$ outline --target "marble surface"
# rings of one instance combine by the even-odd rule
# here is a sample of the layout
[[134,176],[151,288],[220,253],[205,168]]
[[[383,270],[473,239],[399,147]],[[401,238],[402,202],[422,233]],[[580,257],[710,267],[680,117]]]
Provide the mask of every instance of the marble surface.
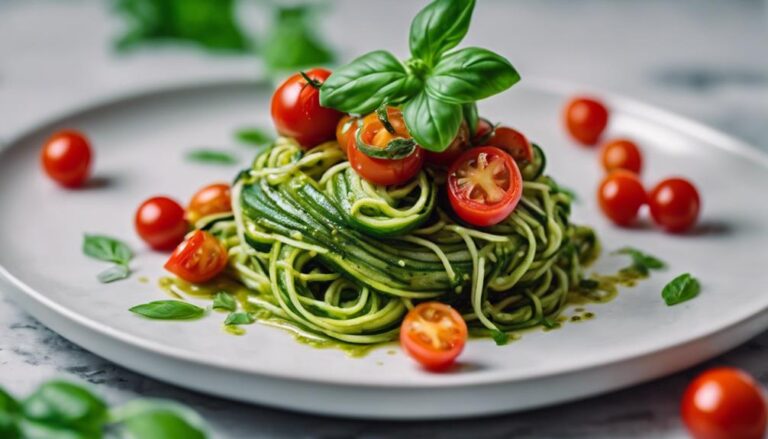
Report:
[[[609,0],[569,1],[565,0],[527,1],[482,0],[466,43],[488,46],[510,58],[523,75],[563,78],[631,96],[698,119],[768,151],[768,13],[762,1],[670,1],[614,2]],[[317,417],[246,405],[194,393],[133,373],[78,347],[54,333],[7,300],[0,300],[0,385],[23,394],[42,381],[58,375],[88,381],[113,404],[140,396],[172,398],[193,406],[210,421],[218,437],[350,437],[676,438],[685,436],[678,415],[678,403],[684,387],[696,372],[716,364],[742,367],[768,386],[768,332],[708,363],[661,380],[590,399],[529,412],[491,418],[445,422],[374,422]],[[108,11],[107,2],[79,0],[58,1],[0,0],[0,141],[11,138],[27,128],[87,102],[150,87],[223,78],[256,77],[262,73],[258,61],[245,57],[210,57],[195,50],[160,48],[120,57],[111,52],[109,41],[119,33],[120,25]],[[357,52],[377,48],[383,31],[399,38],[387,44],[394,53],[405,53],[407,23],[421,2],[404,1],[351,1],[334,2],[323,18],[323,32],[345,59]],[[264,11],[255,1],[243,6],[244,19],[258,28],[265,22]]]

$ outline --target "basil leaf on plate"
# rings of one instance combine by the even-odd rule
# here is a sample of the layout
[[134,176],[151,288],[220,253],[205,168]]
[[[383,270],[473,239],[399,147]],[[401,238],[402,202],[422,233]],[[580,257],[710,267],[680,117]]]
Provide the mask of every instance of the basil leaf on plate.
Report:
[[634,269],[644,275],[648,274],[650,270],[657,270],[665,268],[666,264],[662,261],[654,256],[645,253],[637,249],[629,247],[624,247],[614,252],[614,254],[621,254],[630,256],[632,260],[632,265],[627,269]]
[[102,235],[92,235],[86,234],[84,238],[82,250],[84,254],[95,259],[125,265],[129,263],[133,256],[132,252],[126,244],[116,239]]
[[469,103],[486,98],[506,90],[520,80],[520,76],[511,64],[504,57],[485,49],[474,47],[468,47],[445,55],[439,62],[430,76],[426,79],[426,89],[429,94],[443,102],[459,104]]
[[188,152],[187,157],[188,160],[201,163],[205,163],[227,165],[236,164],[238,161],[237,157],[228,152],[218,150],[204,149],[199,149]]
[[414,92],[414,86],[401,62],[387,51],[379,50],[362,55],[349,63],[336,69],[320,88],[320,102],[322,106],[333,108],[345,112],[356,114],[366,114],[376,109],[387,99],[391,101]]
[[66,381],[53,380],[43,384],[23,402],[23,411],[25,418],[39,424],[55,427],[62,430],[69,430],[83,434],[83,437],[100,437],[102,429],[107,421],[107,406],[102,400],[83,387]]
[[700,289],[700,285],[697,279],[688,273],[685,273],[671,280],[662,290],[662,296],[668,306],[672,306],[694,298],[699,294]]
[[214,309],[230,311],[235,311],[237,307],[237,303],[233,296],[226,292],[222,291],[215,294],[212,306]]
[[403,114],[405,123],[411,135],[422,148],[432,151],[440,152],[446,149],[456,136],[463,117],[462,109],[460,105],[442,102],[423,91],[404,104]]
[[245,128],[238,130],[235,134],[235,136],[241,143],[262,146],[269,144],[274,140],[274,136],[268,133],[268,131],[260,128],[253,127],[249,128]]
[[129,309],[132,312],[151,319],[168,320],[182,320],[200,318],[204,313],[204,309],[190,303],[176,300],[161,300],[135,306]]
[[433,66],[436,60],[445,52],[458,45],[468,31],[475,4],[475,0],[438,0],[432,2],[418,13],[411,22],[409,41],[410,50],[413,56],[422,59],[428,66]]
[[195,439],[204,439],[208,437],[206,424],[198,414],[183,406],[169,401],[155,400],[148,399],[131,401],[125,405],[114,410],[112,417],[115,421],[119,430],[128,433],[127,437],[146,439],[165,439],[172,438]]
[[251,324],[255,322],[255,318],[249,313],[245,312],[231,312],[227,317],[224,322],[225,325],[242,325]]
[[101,272],[97,276],[98,280],[103,283],[109,283],[120,280],[128,278],[130,274],[130,270],[127,265],[119,264],[120,265],[115,265]]

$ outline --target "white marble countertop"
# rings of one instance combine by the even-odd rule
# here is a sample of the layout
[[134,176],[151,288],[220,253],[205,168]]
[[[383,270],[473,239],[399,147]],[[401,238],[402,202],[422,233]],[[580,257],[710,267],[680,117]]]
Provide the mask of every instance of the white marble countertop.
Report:
[[[524,76],[556,77],[627,95],[693,117],[768,151],[768,13],[762,1],[673,1],[613,2],[609,0],[569,1],[565,0],[521,1],[482,0],[467,42],[487,46],[509,57]],[[672,438],[685,437],[678,415],[678,403],[685,385],[697,371],[719,363],[743,367],[768,386],[768,332],[706,364],[661,380],[606,395],[540,410],[492,418],[446,422],[373,422],[316,417],[231,402],[170,386],[132,372],[81,349],[44,327],[9,301],[0,299],[0,383],[15,392],[26,393],[41,381],[56,376],[69,376],[90,382],[111,401],[118,402],[140,396],[174,398],[192,406],[208,419],[219,437],[383,437]],[[222,78],[258,77],[262,68],[251,58],[211,57],[194,50],[166,49],[143,51],[121,58],[111,51],[110,41],[119,31],[119,23],[108,12],[108,2],[81,0],[58,1],[0,0],[0,140],[8,139],[34,125],[90,101],[143,88]],[[406,50],[407,23],[421,2],[399,1],[350,1],[334,2],[323,22],[324,33],[344,57],[379,46],[380,34],[402,35],[388,47],[399,54]],[[243,11],[247,21],[259,26],[265,21],[258,4],[248,3]]]

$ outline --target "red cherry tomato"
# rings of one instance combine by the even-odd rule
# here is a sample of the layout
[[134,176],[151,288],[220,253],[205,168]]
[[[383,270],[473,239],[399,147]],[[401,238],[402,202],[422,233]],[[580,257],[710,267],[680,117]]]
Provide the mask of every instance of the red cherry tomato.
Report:
[[463,220],[473,225],[482,227],[494,225],[507,218],[519,202],[523,188],[523,180],[518,167],[510,155],[498,148],[489,146],[472,148],[466,152],[454,162],[449,171],[447,184],[449,201],[457,215]]
[[82,133],[66,129],[55,134],[46,141],[41,153],[41,162],[44,170],[49,177],[64,187],[74,188],[82,185],[89,177],[92,152],[88,141]]
[[608,111],[602,103],[594,99],[582,97],[577,97],[568,102],[565,108],[564,116],[567,129],[571,136],[577,141],[585,145],[591,145],[595,144],[606,127],[608,120]]
[[298,73],[290,77],[278,87],[272,98],[271,107],[271,114],[277,130],[281,135],[295,138],[303,147],[310,148],[334,138],[337,123],[343,114],[331,108],[322,107],[319,102],[319,86],[330,76],[331,72],[324,69],[317,68],[305,72],[306,76],[311,79],[313,83],[308,83],[302,75]]
[[445,150],[441,152],[436,152],[425,150],[426,160],[427,162],[440,167],[448,167],[465,151],[469,144],[469,131],[466,123],[461,123],[457,136]]
[[216,183],[204,187],[194,194],[187,208],[187,219],[192,223],[206,216],[221,213],[232,212],[230,186],[225,183]]
[[184,209],[175,201],[167,197],[160,196],[149,199],[142,203],[136,212],[135,219],[135,226],[138,234],[149,246],[157,250],[170,250],[182,241],[188,230]]
[[[424,160],[424,152],[418,145],[413,153],[401,159],[383,159],[371,157],[360,151],[354,139],[348,143],[348,157],[351,167],[363,178],[372,183],[382,185],[392,185],[405,183],[416,175],[421,170]],[[371,146],[384,148],[394,137],[411,138],[403,121],[401,112],[394,108],[388,108],[388,120],[394,129],[396,134],[389,133],[375,113],[370,114],[363,119],[359,134],[361,141]]]
[[623,169],[629,171],[639,174],[642,168],[642,156],[640,150],[634,142],[626,139],[615,139],[608,142],[602,147],[601,154],[601,161],[604,169],[609,172],[619,169]]
[[598,198],[599,204],[604,214],[612,221],[616,224],[622,226],[627,226],[634,222],[640,208],[646,201],[646,194],[642,184],[635,173],[623,170],[619,170],[613,172],[604,178],[598,189]]
[[471,143],[476,146],[481,145],[486,145],[488,141],[492,136],[496,127],[488,120],[484,118],[479,118],[475,134],[474,135],[471,140]]
[[349,115],[345,115],[338,122],[336,130],[336,138],[341,149],[347,153],[348,147],[351,142],[355,141],[355,137],[358,126],[357,124],[358,118]]
[[193,283],[202,283],[212,279],[224,270],[228,261],[227,249],[208,231],[196,230],[190,238],[178,245],[164,266],[164,268],[184,280]]
[[702,373],[686,389],[681,406],[681,414],[684,422],[694,439],[761,439],[765,437],[766,427],[766,402],[761,388],[749,375],[737,369],[729,368],[717,368]]
[[453,364],[463,349],[468,336],[468,330],[465,321],[457,311],[448,305],[437,302],[426,302],[418,305],[408,312],[401,326],[400,339],[402,348],[413,358],[428,370],[437,371],[444,370]]
[[649,204],[652,217],[657,224],[668,232],[677,233],[683,232],[691,228],[697,221],[700,209],[700,198],[697,190],[693,184],[682,178],[669,178],[657,184],[649,194]]
[[528,163],[533,160],[533,149],[531,144],[525,136],[520,132],[509,127],[502,126],[497,128],[487,144],[498,147],[511,155],[516,162],[521,165]]

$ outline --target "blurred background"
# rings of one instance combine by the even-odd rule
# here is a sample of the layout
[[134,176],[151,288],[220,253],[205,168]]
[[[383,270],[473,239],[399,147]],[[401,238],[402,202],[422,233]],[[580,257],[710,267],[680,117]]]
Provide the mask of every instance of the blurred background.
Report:
[[[275,80],[304,66],[341,64],[359,53],[383,47],[399,55],[406,54],[408,22],[427,1],[401,0],[291,1],[221,0],[0,0],[0,143],[26,129],[82,105],[145,90],[234,79]],[[509,58],[525,78],[551,78],[583,84],[587,88],[623,94],[699,120],[768,151],[768,7],[761,0],[544,0],[528,1],[478,0],[474,22],[465,43],[489,48]],[[479,434],[502,437],[684,437],[677,415],[678,398],[693,370],[657,382],[578,403],[489,420],[448,423],[371,423],[311,417],[244,405],[195,394],[133,374],[75,347],[43,327],[6,301],[0,308],[0,372],[5,386],[22,393],[52,375],[71,376],[94,383],[110,400],[119,401],[146,394],[183,400],[205,415],[221,437],[313,436],[334,437],[430,436],[455,437]],[[768,333],[713,362],[744,367],[767,385]]]

